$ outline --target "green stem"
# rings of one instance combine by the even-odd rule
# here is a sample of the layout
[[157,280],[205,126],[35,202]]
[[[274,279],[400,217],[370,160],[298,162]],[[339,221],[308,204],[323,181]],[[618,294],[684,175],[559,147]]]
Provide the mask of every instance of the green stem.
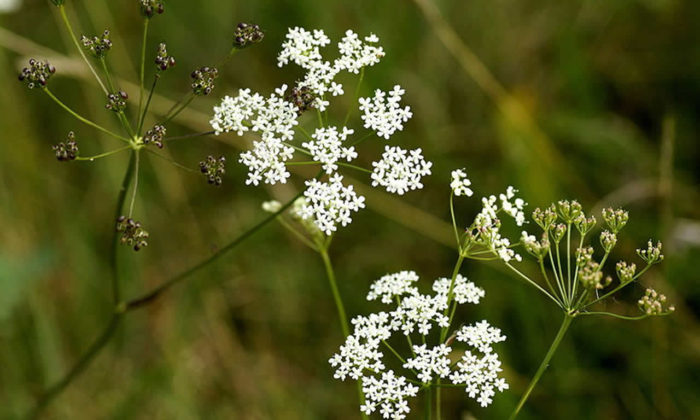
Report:
[[137,195],[138,189],[139,177],[140,155],[139,150],[134,150],[133,154],[135,157],[134,183],[133,188],[132,195],[130,203],[128,217],[132,217],[135,201]]
[[[135,152],[132,152],[129,161],[118,195],[117,203],[115,212],[115,216],[112,222],[115,223],[117,219],[121,216],[129,186],[134,173],[136,162]],[[119,282],[119,275],[117,254],[119,241],[119,234],[115,228],[110,257],[110,265],[112,273],[112,292],[114,305],[117,305],[121,300]]]
[[59,99],[46,87],[41,89],[53,100],[60,106],[69,113],[73,116],[80,121],[109,135],[125,142],[130,142],[127,138],[119,135],[83,117],[74,111],[66,105]]
[[435,390],[436,402],[436,418],[437,420],[441,420],[441,390],[440,386],[441,380],[439,377],[436,382],[437,382]]
[[559,290],[562,301],[562,303],[566,303],[566,297],[565,293],[563,289],[562,282],[558,275],[557,270],[551,249],[551,242],[550,241],[550,245],[548,253],[550,261],[550,262],[557,286]]
[[544,278],[551,293],[555,298],[556,296],[556,292],[551,284],[545,269],[544,266],[543,258],[539,258],[539,265],[541,269],[541,272]]
[[200,171],[199,170],[195,170],[184,165],[179,163],[176,161],[166,156],[164,156],[148,148],[145,148],[146,152],[170,163],[179,168],[187,171],[193,173],[200,173]]
[[164,142],[174,141],[177,140],[186,139],[211,135],[215,134],[215,131],[210,131],[198,133],[195,133],[186,135],[171,137],[163,139]]
[[648,265],[636,275],[634,276],[632,280],[628,282],[622,283],[612,290],[599,297],[592,301],[582,307],[582,309],[590,306],[614,294],[623,288],[632,283],[649,269],[652,265]]
[[455,192],[451,191],[449,200],[452,225],[454,232],[456,241],[458,248],[458,250],[461,254],[461,246],[460,239],[456,222],[456,220],[454,208],[454,193]]
[[63,21],[69,33],[71,38],[79,53],[85,62],[92,73],[105,94],[105,95],[109,95],[107,89],[99,76],[92,65],[90,63],[79,43],[68,18],[66,14],[65,7],[64,5],[60,5],[58,8]]
[[202,261],[191,268],[156,287],[152,290],[139,297],[129,300],[125,305],[126,310],[133,310],[144,306],[155,300],[171,287],[177,284],[220,258],[228,252],[233,249],[266,225],[274,220],[295,202],[294,201],[303,195],[303,191],[282,206],[277,212],[273,213],[220,249],[208,258]]
[[432,418],[432,391],[431,387],[426,387],[428,388],[425,388],[426,399],[425,414],[425,419],[427,420],[431,420]]
[[573,319],[571,315],[566,314],[558,332],[548,351],[538,369],[518,403],[516,407],[509,417],[510,420],[514,420],[517,416],[542,375],[549,365],[549,363],[556,351],[567,331]]
[[76,157],[75,161],[94,161],[94,160],[113,155],[132,148],[132,146],[128,145],[130,146],[125,146],[111,151],[96,155],[92,156],[83,157],[81,156]]
[[319,252],[322,258],[328,279],[336,306],[341,326],[342,333],[346,337],[350,335],[349,326],[344,306],[338,287],[331,261],[326,248],[321,248]]
[[353,109],[354,109],[358,99],[361,86],[364,78],[365,69],[363,66],[360,71],[359,79],[355,89],[354,98],[353,102],[348,108],[348,110],[344,119],[343,125],[346,126],[348,122],[351,115]]
[[148,97],[145,106],[140,114],[137,131],[140,135],[142,133],[143,127],[145,121],[145,117],[147,113],[150,106],[151,101],[157,82],[160,77],[160,73],[155,73],[154,80],[150,89]]
[[60,380],[48,388],[39,398],[35,406],[25,418],[32,419],[38,419],[49,404],[59,395],[63,392],[66,388],[90,363],[105,346],[113,335],[121,319],[121,314],[114,314],[103,331],[76,363]]
[[539,285],[532,280],[514,267],[510,263],[506,262],[505,265],[518,275],[520,277],[536,288],[548,297],[553,301],[560,307],[562,307],[559,301],[555,298]]
[[[454,293],[454,286],[461,267],[465,257],[461,252],[453,269],[450,285],[447,296],[447,307],[445,310],[444,315],[447,317]],[[448,331],[449,326],[442,328],[440,336],[440,343],[444,342],[446,336]]]
[[[624,320],[641,320],[649,317],[653,315],[648,314],[644,314],[637,316],[626,316],[613,313],[609,312],[580,312],[576,315],[595,315],[608,316]],[[670,314],[672,312],[665,312],[667,313],[655,314],[652,316],[665,316]]]
[[159,124],[164,125],[170,121],[174,118],[181,112],[191,103],[195,96],[193,94],[184,102],[174,111],[168,116],[167,116],[165,120]]
[[144,26],[141,51],[139,81],[140,79],[140,90],[139,105],[138,109],[137,118],[141,115],[143,103],[144,91],[145,55],[149,24],[150,19],[145,17],[144,20]]
[[569,287],[569,302],[573,302],[573,286],[571,274],[571,254],[570,250],[571,246],[571,223],[569,222],[567,226],[567,251],[566,260],[567,266],[567,280]]

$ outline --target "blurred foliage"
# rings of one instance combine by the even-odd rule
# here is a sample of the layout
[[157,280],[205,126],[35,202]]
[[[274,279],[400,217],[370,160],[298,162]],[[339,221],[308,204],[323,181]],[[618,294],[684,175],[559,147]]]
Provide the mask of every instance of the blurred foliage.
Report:
[[[513,183],[535,208],[561,198],[579,198],[587,209],[615,203],[629,208],[632,218],[622,237],[618,258],[628,257],[651,236],[664,241],[667,260],[647,276],[645,282],[668,294],[679,310],[673,316],[634,323],[598,318],[577,320],[520,418],[694,419],[700,406],[700,289],[697,263],[700,259],[700,149],[698,140],[700,99],[700,2],[689,0],[546,1],[542,0],[434,0],[462,41],[527,115],[531,124],[519,125],[502,111],[508,107],[460,67],[415,3],[408,1],[353,1],[275,0],[213,2],[169,0],[166,13],[152,20],[149,52],[164,39],[179,63],[160,82],[159,93],[176,100],[186,91],[190,70],[217,62],[228,50],[234,25],[240,21],[256,22],[267,31],[264,42],[235,56],[223,71],[213,95],[193,102],[193,110],[168,128],[171,136],[206,129],[207,116],[217,99],[244,86],[265,92],[300,76],[289,68],[277,69],[275,57],[287,27],[323,28],[336,41],[348,27],[360,33],[376,32],[388,54],[383,62],[367,72],[363,92],[402,84],[415,116],[395,141],[423,149],[435,168],[423,191],[410,193],[397,206],[382,193],[335,239],[332,254],[349,314],[365,313],[378,307],[364,300],[370,282],[386,272],[415,269],[425,282],[449,274],[456,255],[439,219],[447,221],[449,171],[466,165],[478,195],[496,193]],[[333,380],[327,360],[342,341],[321,261],[281,228],[272,224],[217,264],[189,279],[149,308],[128,315],[111,344],[47,411],[46,418],[97,419],[282,418],[287,419],[358,418],[353,385]],[[57,164],[50,147],[74,129],[83,154],[99,153],[115,145],[98,132],[75,121],[38,92],[26,90],[13,79],[27,57],[53,58],[12,34],[77,58],[54,10],[45,0],[26,0],[18,12],[0,16],[0,133],[0,418],[14,418],[25,412],[44,388],[62,376],[97,335],[110,316],[108,253],[114,206],[127,155],[81,164]],[[137,213],[152,235],[149,247],[137,255],[122,251],[126,296],[133,296],[192,265],[263,217],[258,206],[268,197],[288,198],[302,185],[299,177],[290,185],[265,189],[244,187],[245,169],[235,161],[244,140],[231,135],[182,141],[165,149],[175,160],[193,168],[208,154],[229,156],[229,171],[221,189],[210,188],[202,179],[151,157],[143,169]],[[558,310],[518,280],[492,267],[469,262],[462,272],[488,292],[483,304],[459,315],[468,321],[485,318],[505,331],[509,339],[501,348],[512,390],[497,396],[492,407],[483,410],[457,390],[445,392],[447,418],[503,419],[511,410],[545,352],[560,322]],[[141,30],[136,1],[68,1],[68,11],[79,33],[93,34],[109,28],[115,41],[109,64],[125,79],[136,82]],[[91,119],[116,127],[81,62],[52,59],[58,70],[51,89]],[[644,285],[635,285],[615,310],[631,313]],[[458,217],[466,224],[477,210],[477,200],[458,201]]]

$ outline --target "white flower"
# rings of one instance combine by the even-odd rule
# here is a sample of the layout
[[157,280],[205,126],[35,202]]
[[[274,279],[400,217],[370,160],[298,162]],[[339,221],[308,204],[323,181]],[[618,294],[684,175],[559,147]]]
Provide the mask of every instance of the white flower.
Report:
[[370,291],[367,296],[367,300],[374,300],[381,297],[381,301],[386,304],[390,304],[394,298],[406,294],[413,294],[418,293],[418,289],[411,285],[420,279],[414,271],[402,271],[397,273],[384,275],[370,286]]
[[398,84],[388,93],[377,89],[373,98],[359,98],[360,107],[358,108],[364,113],[361,117],[364,122],[364,127],[372,130],[376,132],[378,136],[388,139],[393,135],[395,131],[403,129],[403,123],[407,122],[412,116],[410,107],[401,108],[399,103],[405,91]]
[[406,398],[409,397],[415,397],[419,391],[418,387],[407,382],[406,378],[402,376],[396,376],[392,370],[382,373],[381,379],[371,376],[364,377],[362,380],[362,389],[366,399],[365,404],[361,406],[361,410],[366,414],[372,414],[379,406],[382,418],[386,419],[399,420],[404,419],[410,411]]
[[433,163],[425,161],[421,149],[418,149],[409,151],[396,147],[385,146],[385,150],[380,161],[372,163],[374,169],[371,176],[372,180],[372,186],[382,185],[388,192],[402,195],[408,191],[422,188],[421,178],[431,174],[430,169]]
[[401,329],[405,335],[410,335],[417,328],[418,332],[423,335],[427,335],[432,328],[434,323],[441,328],[446,328],[449,324],[449,318],[443,313],[447,307],[447,296],[439,294],[435,296],[424,295],[417,293],[408,296],[401,300],[401,304],[395,312],[395,316],[401,320]]
[[473,325],[464,326],[457,332],[456,339],[478,349],[481,353],[491,353],[493,349],[491,345],[500,342],[505,341],[506,337],[501,334],[501,330],[491,326],[487,321],[483,320]]
[[501,208],[515,220],[518,226],[522,226],[525,222],[525,217],[523,209],[526,204],[523,199],[514,197],[518,191],[513,186],[509,186],[505,194],[500,194]]
[[287,64],[291,61],[303,68],[308,69],[323,58],[320,53],[320,47],[324,47],[330,43],[330,39],[325,34],[323,30],[315,30],[311,32],[298,27],[289,28],[286,40],[282,45],[282,50],[278,56],[278,66],[281,67]]
[[[468,280],[459,273],[455,279],[452,292],[454,299],[460,304],[470,303],[473,304],[478,304],[481,298],[485,297],[485,291],[477,286],[472,282]],[[433,284],[433,290],[439,294],[448,296],[451,279],[449,278],[439,278]]]
[[336,224],[347,225],[352,222],[351,213],[365,207],[364,197],[356,194],[352,185],[346,186],[342,183],[343,177],[336,173],[326,183],[314,179],[306,181],[307,188],[304,194],[306,201],[305,205],[300,209],[299,215],[306,220],[312,219],[318,228],[329,236],[337,229]]
[[313,140],[301,144],[312,154],[315,161],[323,163],[323,167],[327,174],[333,174],[338,168],[336,162],[343,159],[349,162],[358,156],[353,147],[346,148],[341,145],[346,140],[349,135],[353,134],[353,130],[345,127],[339,132],[336,127],[329,127],[327,128],[318,128],[312,135]]
[[351,30],[347,30],[345,36],[338,44],[338,48],[341,54],[341,58],[336,61],[336,65],[352,73],[359,73],[360,68],[371,66],[378,63],[385,54],[382,47],[373,45],[379,41],[376,35],[372,34],[366,38],[364,43],[359,39],[358,35]]
[[423,345],[413,345],[413,352],[415,356],[407,360],[403,367],[409,369],[418,371],[417,377],[424,383],[431,383],[434,374],[443,379],[450,374],[450,360],[447,356],[451,353],[452,348],[443,344],[429,349],[424,343]]
[[495,394],[494,388],[502,392],[509,387],[503,378],[498,378],[498,374],[502,371],[501,364],[496,353],[491,353],[480,356],[475,354],[470,351],[466,351],[461,360],[457,365],[458,369],[449,376],[453,384],[464,386],[466,392],[470,398],[476,398],[482,407],[486,407],[492,402],[492,398]]
[[460,196],[465,195],[469,197],[473,196],[473,191],[468,187],[471,185],[471,181],[468,178],[464,168],[452,171],[451,176],[452,180],[450,186],[455,196]]

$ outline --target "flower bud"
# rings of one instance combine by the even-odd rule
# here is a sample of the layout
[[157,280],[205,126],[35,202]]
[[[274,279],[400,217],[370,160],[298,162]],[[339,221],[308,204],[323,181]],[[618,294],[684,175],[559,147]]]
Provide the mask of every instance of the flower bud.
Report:
[[225,158],[222,156],[217,159],[210,155],[206,159],[206,160],[199,163],[201,172],[204,174],[207,179],[208,183],[219,187],[222,183],[222,177],[225,173]]
[[559,244],[564,236],[567,230],[567,226],[564,224],[558,224],[553,228],[552,232],[553,238],[556,244]]
[[643,260],[650,265],[658,263],[663,261],[664,257],[661,253],[662,248],[662,244],[659,240],[654,247],[652,240],[649,240],[647,249],[637,249],[636,251],[639,257]]
[[112,47],[112,43],[110,39],[110,30],[105,30],[101,37],[95,36],[91,39],[83,35],[81,38],[81,42],[84,50],[94,57],[99,59],[104,58]]
[[568,224],[574,221],[578,216],[582,214],[582,208],[580,204],[575,200],[570,202],[567,200],[562,200],[557,203],[557,208],[560,216],[563,221]]
[[553,205],[543,211],[541,209],[537,208],[533,211],[532,218],[543,230],[548,231],[556,220],[556,213],[554,205]]
[[263,31],[255,24],[249,24],[241,22],[236,27],[234,32],[233,47],[235,49],[243,49],[253,44],[261,42],[264,37]]
[[105,108],[112,111],[117,113],[123,111],[126,107],[127,104],[126,101],[128,98],[128,94],[123,91],[119,91],[115,93],[112,93],[107,96],[108,102],[105,106]]
[[639,307],[642,312],[648,315],[661,315],[666,314],[675,310],[674,306],[665,307],[666,301],[667,299],[665,295],[661,294],[650,288],[647,288],[645,294],[638,302]]
[[52,146],[53,150],[55,151],[57,160],[62,161],[67,161],[74,160],[78,156],[79,150],[77,145],[75,141],[75,137],[74,132],[68,132],[68,137],[66,142],[61,142],[56,145]]
[[215,67],[210,68],[205,66],[196,70],[191,73],[191,77],[193,80],[191,85],[194,95],[202,96],[210,94],[214,87],[214,81],[218,76],[218,71]]
[[617,242],[617,236],[606,229],[605,231],[601,232],[600,239],[601,246],[602,246],[606,253],[610,252]]
[[149,19],[153,17],[156,14],[162,14],[164,11],[164,2],[161,0],[138,0],[140,7],[141,12],[143,16]]
[[138,251],[142,248],[148,245],[147,240],[149,237],[149,233],[142,228],[141,223],[132,219],[122,215],[117,220],[116,227],[116,231],[122,233],[119,239],[119,243],[130,246],[136,251]]
[[158,148],[163,148],[163,139],[167,132],[166,128],[162,125],[156,125],[147,131],[143,138],[143,143],[147,145],[153,143],[151,144],[155,144]]
[[156,65],[157,71],[164,71],[170,68],[175,66],[176,62],[174,57],[168,55],[167,51],[167,47],[165,43],[160,43],[157,52],[155,60],[154,60]]
[[581,212],[574,220],[574,224],[581,235],[586,235],[597,223],[596,219],[592,216],[588,218]]
[[628,220],[629,216],[628,212],[622,209],[613,210],[612,208],[603,209],[602,214],[603,218],[613,232],[614,233],[618,233],[626,224]]
[[588,263],[592,261],[592,257],[594,251],[592,247],[587,247],[583,248],[578,248],[576,251],[576,263],[578,267],[585,267]]
[[633,262],[629,264],[623,261],[621,261],[616,264],[616,269],[617,275],[621,283],[628,283],[632,281],[634,277],[636,270],[636,266]]
[[25,83],[29,89],[42,88],[46,86],[50,77],[54,74],[56,70],[54,66],[47,62],[40,61],[33,58],[29,60],[29,67],[23,68],[18,77],[19,81]]

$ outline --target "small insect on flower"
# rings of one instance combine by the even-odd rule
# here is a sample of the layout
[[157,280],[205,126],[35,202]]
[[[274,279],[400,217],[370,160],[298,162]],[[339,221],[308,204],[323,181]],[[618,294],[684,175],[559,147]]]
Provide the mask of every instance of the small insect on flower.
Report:
[[53,150],[55,151],[57,160],[62,161],[67,161],[74,160],[78,156],[79,150],[77,145],[75,141],[75,134],[71,130],[68,134],[66,143],[62,142],[56,145],[52,146]]
[[127,104],[126,101],[128,98],[128,94],[123,91],[119,91],[115,93],[112,93],[107,96],[108,102],[105,106],[105,108],[112,111],[117,113],[123,111],[126,107]]
[[221,156],[217,159],[210,155],[206,159],[206,160],[199,163],[201,172],[206,176],[208,183],[219,187],[222,183],[222,177],[225,173],[225,164],[226,160],[225,157]]
[[116,228],[117,232],[121,232],[122,234],[119,240],[121,244],[124,244],[133,247],[134,251],[138,251],[142,248],[148,245],[147,240],[149,237],[149,233],[142,228],[141,223],[132,219],[122,215],[117,220]]
[[304,112],[315,109],[315,105],[317,97],[309,87],[305,86],[299,87],[293,87],[289,92],[285,98],[289,102],[290,102],[296,106],[298,116],[301,116]]
[[28,88],[31,89],[38,87],[42,88],[46,86],[50,77],[55,74],[56,68],[47,61],[40,61],[33,58],[29,60],[29,67],[23,68],[18,77],[19,81],[25,83]]
[[210,94],[214,88],[214,81],[218,76],[218,69],[211,67],[204,66],[196,70],[191,73],[191,77],[193,81],[191,85],[194,95],[203,96]]

